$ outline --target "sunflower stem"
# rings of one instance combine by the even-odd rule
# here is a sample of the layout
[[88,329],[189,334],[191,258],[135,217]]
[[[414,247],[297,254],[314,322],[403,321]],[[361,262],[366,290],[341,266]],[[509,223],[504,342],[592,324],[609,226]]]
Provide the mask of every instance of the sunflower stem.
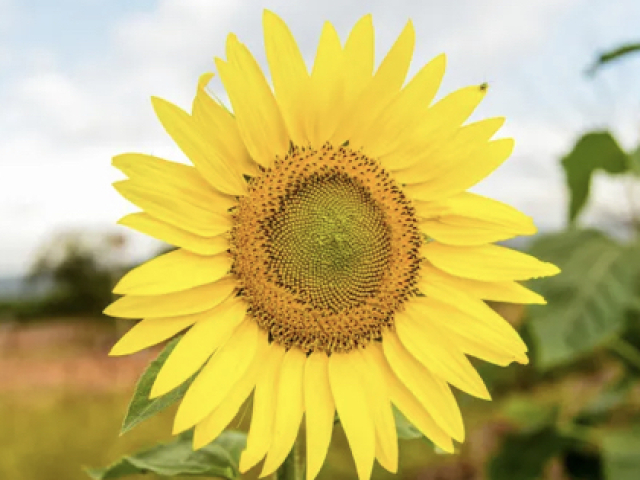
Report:
[[301,449],[301,443],[297,438],[292,449],[287,457],[276,473],[276,480],[304,480],[305,467]]

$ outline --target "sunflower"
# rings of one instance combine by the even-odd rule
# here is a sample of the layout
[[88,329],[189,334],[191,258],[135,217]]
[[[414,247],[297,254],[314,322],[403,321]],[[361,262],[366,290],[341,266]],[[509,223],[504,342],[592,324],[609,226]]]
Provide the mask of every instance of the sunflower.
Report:
[[290,451],[305,417],[308,480],[316,477],[328,451],[336,411],[349,443],[360,479],[369,479],[375,459],[390,472],[397,471],[398,451],[393,405],[442,451],[453,452],[453,440],[464,441],[463,421],[450,386],[485,400],[491,397],[467,355],[497,364],[527,363],[527,347],[513,328],[483,302],[545,303],[541,297],[516,282],[559,272],[555,266],[491,243],[537,231],[531,219],[512,207],[466,191],[498,167],[512,153],[513,139],[491,139],[504,122],[502,117],[464,124],[486,93],[486,84],[462,88],[432,103],[446,68],[444,55],[434,58],[404,85],[415,42],[415,32],[410,21],[374,73],[374,32],[370,14],[358,21],[343,46],[332,24],[325,22],[311,74],[285,22],[267,10],[263,17],[265,45],[273,89],[248,49],[232,34],[227,39],[225,60],[215,58],[216,66],[231,103],[233,113],[206,92],[212,73],[201,76],[191,114],[158,97],[151,100],[162,126],[194,165],[190,166],[142,154],[122,154],[112,162],[130,178],[113,184],[119,193],[143,211],[125,216],[119,223],[178,247],[128,272],[113,289],[120,297],[104,311],[115,317],[142,318],[112,349],[111,355],[131,354],[186,331],[157,376],[150,396],[162,396],[195,375],[175,415],[174,433],[194,428],[194,449],[209,443],[224,430],[252,394],[253,414],[240,470],[245,471],[264,460],[262,476],[275,472]]

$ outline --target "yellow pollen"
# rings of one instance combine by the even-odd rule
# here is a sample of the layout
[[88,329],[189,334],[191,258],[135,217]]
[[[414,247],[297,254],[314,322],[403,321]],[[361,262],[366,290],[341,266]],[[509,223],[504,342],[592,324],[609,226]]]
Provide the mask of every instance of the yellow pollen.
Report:
[[284,159],[277,158],[272,167],[250,180],[248,196],[242,198],[234,215],[232,234],[233,271],[237,276],[250,307],[249,313],[274,341],[288,348],[297,347],[305,351],[341,352],[368,345],[370,341],[381,338],[385,329],[393,327],[394,316],[408,297],[416,293],[416,279],[420,261],[418,252],[421,242],[413,207],[389,174],[374,160],[344,147],[337,149],[326,144],[320,151],[294,147]]

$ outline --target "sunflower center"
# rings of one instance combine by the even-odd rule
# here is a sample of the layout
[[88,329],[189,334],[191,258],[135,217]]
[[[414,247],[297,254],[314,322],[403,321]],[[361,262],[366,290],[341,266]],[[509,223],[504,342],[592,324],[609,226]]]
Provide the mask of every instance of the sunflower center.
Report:
[[364,301],[379,288],[384,267],[388,261],[390,246],[389,230],[382,211],[359,182],[343,173],[329,172],[311,174],[303,184],[281,197],[278,211],[265,221],[264,228],[271,241],[268,246],[270,256],[268,268],[278,283],[314,307],[337,312],[347,307]]
[[346,148],[335,149],[327,145],[320,150],[294,148],[285,159],[276,159],[272,167],[250,181],[248,196],[242,198],[235,214],[232,235],[233,271],[237,276],[250,306],[249,313],[275,342],[309,351],[345,351],[359,347],[381,337],[385,329],[392,327],[394,314],[414,291],[419,263],[418,250],[421,242],[413,207],[390,176],[377,162]]

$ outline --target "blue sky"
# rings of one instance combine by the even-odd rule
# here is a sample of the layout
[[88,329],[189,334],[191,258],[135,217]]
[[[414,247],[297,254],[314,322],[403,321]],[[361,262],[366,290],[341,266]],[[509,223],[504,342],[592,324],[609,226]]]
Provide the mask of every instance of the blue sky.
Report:
[[[0,261],[0,276],[25,273],[36,251],[54,234],[70,230],[120,231],[114,221],[135,208],[119,198],[109,185],[121,177],[110,165],[111,156],[127,151],[140,151],[185,161],[153,117],[148,96],[158,95],[188,107],[199,73],[213,69],[212,56],[223,54],[225,34],[233,31],[249,46],[264,66],[260,17],[265,6],[274,10],[288,22],[307,60],[311,61],[323,21],[332,20],[344,40],[351,25],[364,13],[374,13],[378,59],[385,53],[409,17],[413,20],[418,36],[411,74],[441,51],[448,54],[448,70],[441,94],[467,84],[490,82],[490,93],[476,116],[506,115],[508,119],[503,134],[515,136],[518,146],[511,160],[475,190],[509,202],[533,216],[542,229],[556,229],[563,225],[565,192],[558,159],[584,129],[612,128],[627,148],[637,145],[640,135],[640,58],[630,59],[589,79],[582,73],[598,52],[628,41],[639,40],[640,3],[633,0],[539,0],[531,3],[506,0],[408,1],[298,1],[178,0],[59,0],[0,0]],[[595,195],[584,221],[606,223],[626,214],[619,186],[599,176],[594,184]],[[128,256],[142,257],[158,245],[129,232],[131,243]],[[217,82],[210,87],[224,98]]]

